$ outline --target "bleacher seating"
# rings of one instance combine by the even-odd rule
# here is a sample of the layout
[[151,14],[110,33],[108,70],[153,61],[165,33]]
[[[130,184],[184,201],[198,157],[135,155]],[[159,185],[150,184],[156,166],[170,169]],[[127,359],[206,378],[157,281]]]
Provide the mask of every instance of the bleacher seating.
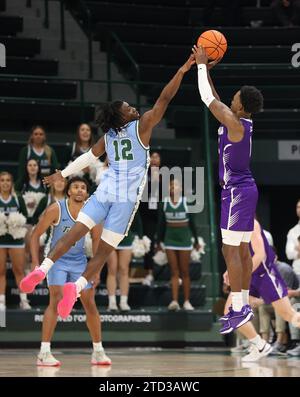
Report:
[[[297,42],[300,35],[300,27],[288,28],[272,27],[272,12],[269,6],[271,1],[263,1],[258,9],[256,1],[244,1],[242,11],[244,27],[223,27],[220,9],[216,9],[214,16],[215,28],[221,30],[227,38],[229,46],[222,62],[211,72],[217,89],[222,99],[229,104],[233,95],[240,86],[246,84],[254,84],[263,91],[267,114],[258,115],[255,129],[262,133],[257,137],[265,137],[268,131],[276,133],[278,138],[285,137],[294,137],[300,120],[300,112],[288,110],[299,108],[300,77],[297,69],[291,66],[291,43]],[[180,0],[172,2],[130,1],[120,1],[106,2],[98,0],[85,1],[92,12],[95,33],[103,50],[107,49],[107,32],[112,31],[116,33],[133,58],[139,65],[141,81],[161,83],[141,86],[141,93],[147,96],[149,103],[153,103],[162,88],[163,84],[169,80],[188,55],[192,46],[201,32],[212,27],[203,27],[203,7],[206,1],[190,1]],[[168,125],[175,128],[178,137],[199,136],[201,106],[195,73],[190,73],[185,77],[184,84],[173,101],[168,112]],[[113,48],[115,61],[122,67],[120,46]],[[251,21],[263,20],[263,26],[259,28],[251,28]],[[124,70],[123,62],[123,71],[130,77],[130,70]],[[286,109],[282,114],[277,109]],[[277,114],[282,116],[279,122]],[[211,127],[216,126],[212,120]],[[137,77],[131,74],[132,79]]]
[[[0,101],[0,132],[18,131],[23,132],[28,130],[33,123],[41,123],[46,125],[49,132],[58,132],[63,130],[67,133],[73,133],[82,119],[82,114],[79,101],[78,83],[74,81],[63,81],[53,78],[58,75],[58,61],[54,59],[44,59],[40,57],[41,41],[36,37],[21,37],[23,26],[23,18],[18,16],[0,14],[0,42],[6,46],[6,68],[0,68],[0,90],[1,94]],[[94,104],[86,104],[83,112],[89,121],[94,118]],[[5,1],[1,1],[0,6],[0,11],[5,11]]]

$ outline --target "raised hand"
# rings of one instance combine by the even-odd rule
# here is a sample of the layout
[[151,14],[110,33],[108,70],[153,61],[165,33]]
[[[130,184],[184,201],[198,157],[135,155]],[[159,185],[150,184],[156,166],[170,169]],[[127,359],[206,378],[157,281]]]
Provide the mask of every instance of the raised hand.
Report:
[[49,187],[53,185],[56,181],[63,180],[64,180],[63,175],[62,177],[61,172],[60,170],[56,170],[56,172],[54,174],[47,176],[43,179],[43,184]]
[[196,63],[194,54],[191,54],[185,64],[180,68],[184,74],[185,73],[188,72],[192,66],[193,65]]
[[215,60],[207,63],[207,69],[209,70],[213,68],[215,66],[220,62],[222,58],[219,58]]
[[205,49],[200,45],[197,47],[195,44],[192,49],[197,64],[208,64],[208,58]]

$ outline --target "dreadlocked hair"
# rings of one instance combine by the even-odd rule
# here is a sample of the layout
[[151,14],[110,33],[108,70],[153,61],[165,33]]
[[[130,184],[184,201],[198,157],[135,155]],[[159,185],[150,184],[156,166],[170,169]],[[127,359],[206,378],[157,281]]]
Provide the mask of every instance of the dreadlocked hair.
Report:
[[125,123],[121,109],[122,104],[123,106],[123,101],[118,100],[109,103],[105,103],[97,107],[95,114],[95,121],[96,125],[102,129],[105,134],[110,129],[114,129],[117,133]]

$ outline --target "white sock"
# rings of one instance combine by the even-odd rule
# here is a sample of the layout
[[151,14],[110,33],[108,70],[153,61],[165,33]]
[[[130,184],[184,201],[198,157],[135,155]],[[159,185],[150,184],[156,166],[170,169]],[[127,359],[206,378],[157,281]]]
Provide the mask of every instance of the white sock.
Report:
[[6,298],[5,294],[0,294],[0,303],[1,303],[5,304],[6,300]]
[[246,290],[242,289],[241,292],[242,290],[243,304],[244,305],[249,305],[249,290]]
[[49,342],[41,342],[41,346],[40,351],[42,353],[50,352],[51,351],[50,348],[51,343]]
[[260,335],[257,335],[255,338],[249,339],[250,343],[254,344],[259,350],[263,348],[266,342],[262,339]]
[[27,301],[27,294],[25,293],[21,293],[19,294],[20,296],[20,300],[23,301]]
[[48,272],[53,265],[55,263],[49,258],[45,258],[42,263],[40,267],[39,266],[39,270],[41,270],[47,275]]
[[77,289],[77,293],[79,293],[87,286],[88,282],[82,275],[75,283]]
[[241,310],[243,306],[243,297],[242,292],[232,292],[232,306],[234,311],[241,311]]
[[126,295],[121,295],[120,299],[120,303],[121,305],[124,304],[126,305],[128,300],[128,296]]
[[116,295],[109,295],[109,305],[116,305]]
[[102,350],[104,350],[102,344],[102,342],[100,342],[94,343],[93,341],[93,348],[94,352],[104,351]]

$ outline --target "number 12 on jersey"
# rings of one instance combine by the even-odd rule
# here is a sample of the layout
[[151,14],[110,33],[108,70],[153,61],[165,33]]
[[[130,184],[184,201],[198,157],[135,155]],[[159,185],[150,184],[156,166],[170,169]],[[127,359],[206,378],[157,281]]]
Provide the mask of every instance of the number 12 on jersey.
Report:
[[132,144],[130,139],[123,139],[119,141],[118,140],[114,140],[113,143],[115,151],[115,161],[126,160],[133,160],[132,148]]

